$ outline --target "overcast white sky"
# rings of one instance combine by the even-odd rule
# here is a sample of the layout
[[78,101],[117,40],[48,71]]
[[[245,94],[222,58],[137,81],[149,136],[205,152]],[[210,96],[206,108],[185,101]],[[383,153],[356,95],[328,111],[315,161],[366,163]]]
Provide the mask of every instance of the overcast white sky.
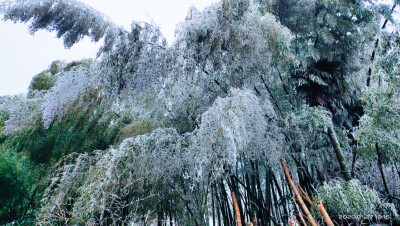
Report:
[[[44,70],[55,60],[63,60],[70,61],[84,58],[95,57],[97,50],[101,43],[92,44],[88,38],[76,44],[70,50],[64,49],[62,39],[55,39],[55,33],[49,33],[45,31],[38,31],[34,36],[30,35],[26,24],[7,22],[0,20],[0,96],[5,95],[24,93],[26,92],[32,77]],[[80,0],[105,14],[118,25],[123,26],[129,30],[132,20],[149,22],[152,21],[160,26],[169,43],[173,42],[175,26],[178,22],[185,20],[188,9],[192,6],[201,9],[219,0],[112,0]]]

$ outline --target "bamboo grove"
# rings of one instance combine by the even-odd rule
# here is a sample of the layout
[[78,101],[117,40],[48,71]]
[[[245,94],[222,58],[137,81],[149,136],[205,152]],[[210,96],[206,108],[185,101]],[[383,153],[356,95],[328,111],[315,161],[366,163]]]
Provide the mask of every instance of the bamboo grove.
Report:
[[27,94],[0,97],[0,224],[28,225],[298,225],[399,224],[400,190],[399,150],[400,146],[400,40],[398,18],[399,1],[325,0],[222,0],[200,11],[195,8],[190,9],[185,20],[177,25],[175,40],[168,44],[157,25],[133,21],[130,31],[116,25],[100,12],[76,0],[5,0],[0,3],[0,12],[4,20],[27,23],[32,34],[42,29],[52,32],[69,48],[86,36],[102,44],[96,58],[71,62],[55,61],[44,71],[33,77]]

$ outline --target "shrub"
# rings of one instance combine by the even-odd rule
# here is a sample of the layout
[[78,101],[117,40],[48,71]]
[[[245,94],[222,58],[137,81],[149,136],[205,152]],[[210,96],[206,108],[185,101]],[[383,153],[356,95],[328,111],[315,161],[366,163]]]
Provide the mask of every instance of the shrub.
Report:
[[92,59],[82,59],[84,60],[76,61],[72,61],[72,62],[67,64],[63,70],[67,72],[72,70],[73,68],[83,66],[83,67],[87,67],[88,69],[92,63]]
[[[379,197],[378,192],[365,185],[362,185],[359,181],[355,179],[345,182],[335,179],[325,183],[317,189],[317,193],[314,199],[314,203],[318,203],[321,199],[331,217],[335,218],[341,215],[344,216],[352,216],[352,220],[357,216],[380,215],[390,215],[393,217],[399,217],[393,204],[386,203]],[[366,217],[361,217],[360,220],[366,219]]]
[[36,91],[42,91],[49,90],[55,84],[56,78],[54,75],[47,70],[44,71],[33,77],[33,78],[28,89],[29,89],[29,95],[31,95]]
[[50,69],[49,70],[52,75],[54,75],[60,72],[62,68],[63,64],[62,66],[62,62],[58,61],[54,61],[50,66]]

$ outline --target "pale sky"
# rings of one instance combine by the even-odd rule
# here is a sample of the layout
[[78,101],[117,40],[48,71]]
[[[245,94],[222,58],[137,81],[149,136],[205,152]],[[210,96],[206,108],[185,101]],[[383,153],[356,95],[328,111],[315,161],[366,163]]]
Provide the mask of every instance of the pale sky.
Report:
[[[28,33],[28,25],[19,23],[15,24],[8,21],[7,22],[0,20],[0,96],[13,94],[26,93],[32,77],[44,70],[55,60],[62,60],[71,61],[86,58],[95,57],[97,51],[101,43],[92,43],[89,39],[85,39],[75,45],[70,49],[64,49],[62,39],[57,39],[55,32],[51,33],[44,31],[39,31],[33,36]],[[161,27],[161,31],[167,39],[170,44],[174,38],[174,32],[176,24],[185,19],[187,12],[191,6],[201,9],[219,0],[112,0],[80,0],[98,10],[108,16],[113,22],[130,30],[130,25],[132,20],[149,22],[152,21]]]

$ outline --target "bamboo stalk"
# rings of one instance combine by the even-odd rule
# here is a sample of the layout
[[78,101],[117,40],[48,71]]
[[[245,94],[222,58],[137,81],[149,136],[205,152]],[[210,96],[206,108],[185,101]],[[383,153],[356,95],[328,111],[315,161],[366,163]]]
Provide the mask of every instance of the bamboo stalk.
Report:
[[333,124],[332,121],[328,127],[328,135],[332,144],[337,159],[344,179],[347,181],[350,181],[350,177],[349,172],[346,165],[344,156],[341,148],[337,138],[336,133],[333,127]]
[[329,226],[334,226],[334,225],[328,214],[325,209],[322,203],[322,201],[320,201],[320,202],[317,206],[319,211],[323,217],[325,222],[326,222],[326,225]]
[[222,197],[223,209],[226,216],[223,218],[224,223],[226,218],[228,222],[228,225],[233,225],[234,223],[233,217],[229,208],[228,194],[225,188],[223,181],[221,181],[220,184],[221,193]]
[[375,143],[376,153],[377,151],[378,162],[378,166],[382,179],[385,191],[388,197],[390,202],[392,202],[392,200],[385,177],[382,165],[382,162],[381,155],[378,143]]
[[302,195],[309,204],[312,205],[312,201],[311,199],[303,189],[298,182],[297,184],[300,190]]
[[299,214],[300,219],[304,226],[308,226],[307,225],[303,217],[303,215],[294,197],[292,197],[292,199]]
[[291,178],[289,171],[285,164],[284,159],[283,160],[282,156],[280,160],[286,176],[289,184],[294,192],[305,214],[310,222],[312,226],[317,226],[317,225],[314,219],[304,202],[292,179]]
[[296,225],[295,220],[295,218],[293,217],[289,219],[288,224],[290,226],[295,226]]
[[212,184],[211,186],[211,193],[212,205],[211,203],[212,209],[212,218],[213,226],[217,225],[216,224],[215,222],[216,222],[215,214],[215,210],[214,197],[214,190]]
[[[380,37],[378,37],[375,42],[374,48],[371,55],[371,58],[370,58],[372,66],[369,66],[368,70],[367,79],[367,87],[371,86],[370,85],[370,82],[371,78],[372,70],[374,63],[375,56],[378,46],[380,39]],[[397,5],[395,2],[391,9],[390,15],[392,14],[395,9]],[[388,21],[388,19],[386,19],[383,24],[381,28],[382,30],[385,29],[386,25]]]
[[235,214],[236,218],[237,226],[242,226],[241,218],[240,213],[239,207],[237,199],[235,192],[232,192],[232,198]]

